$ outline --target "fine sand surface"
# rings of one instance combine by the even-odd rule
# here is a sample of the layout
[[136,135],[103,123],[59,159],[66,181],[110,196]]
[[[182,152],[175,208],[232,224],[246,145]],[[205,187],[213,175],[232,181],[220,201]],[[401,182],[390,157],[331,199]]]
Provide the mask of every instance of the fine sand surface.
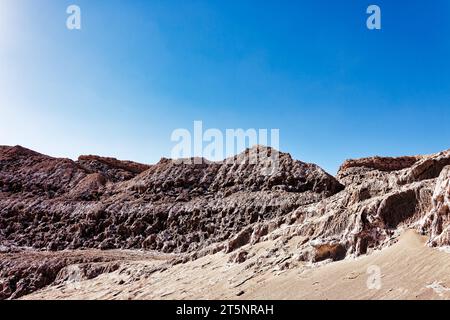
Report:
[[[268,252],[272,242],[259,243],[251,248],[252,255],[243,263],[239,264],[229,262],[229,255],[220,253],[183,264],[171,266],[164,260],[131,261],[124,263],[120,269],[114,272],[101,275],[95,279],[63,284],[46,288],[23,298],[28,299],[450,299],[450,253],[425,246],[426,239],[411,231],[406,231],[396,244],[390,247],[359,258],[321,265],[299,265],[286,270],[281,270],[282,260],[268,267],[258,267],[258,259]],[[377,270],[382,274],[377,279]],[[379,284],[379,289],[372,288]]]

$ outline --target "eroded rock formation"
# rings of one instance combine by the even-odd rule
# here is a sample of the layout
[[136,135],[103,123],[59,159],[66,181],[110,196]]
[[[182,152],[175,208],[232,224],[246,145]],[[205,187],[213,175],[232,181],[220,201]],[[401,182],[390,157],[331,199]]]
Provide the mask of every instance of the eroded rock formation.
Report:
[[[270,159],[251,161],[261,153],[272,154],[272,149],[255,147],[221,163],[204,161],[187,163],[165,159],[152,166],[96,156],[82,156],[76,161],[52,158],[21,147],[0,147],[0,252],[0,298],[17,297],[75,274],[89,278],[116,268],[113,262],[118,258],[83,259],[83,255],[60,260],[44,259],[43,264],[33,264],[32,259],[15,260],[14,252],[60,251],[82,249],[141,249],[174,254],[172,263],[176,264],[221,251],[230,254],[230,263],[242,263],[253,254],[252,245],[269,240],[275,244],[258,262],[255,268],[277,265],[280,269],[293,268],[300,262],[320,263],[365,254],[392,244],[404,229],[413,228],[429,236],[431,246],[450,246],[450,151],[427,156],[388,158],[377,157],[346,161],[334,178],[315,165],[293,160],[289,154],[279,153],[279,164],[269,176]],[[294,252],[291,239],[296,239]]]
[[83,156],[76,162],[66,159],[57,159],[41,155],[20,147],[3,147],[0,162],[0,186],[2,191],[0,197],[0,240],[6,245],[53,250],[88,248],[113,249],[151,249],[167,252],[182,252],[198,250],[210,244],[229,239],[251,224],[284,215],[303,205],[316,202],[341,190],[343,186],[334,178],[315,165],[294,161],[288,154],[280,154],[279,170],[271,176],[262,174],[267,165],[263,160],[253,163],[249,160],[258,152],[256,147],[236,157],[237,161],[228,161],[224,163],[178,164],[173,161],[164,159],[154,166],[149,166],[107,158]]
[[425,218],[422,226],[424,231],[430,234],[430,244],[433,246],[446,246],[450,245],[450,166],[446,166],[441,172],[436,184],[432,198],[432,209],[429,214]]

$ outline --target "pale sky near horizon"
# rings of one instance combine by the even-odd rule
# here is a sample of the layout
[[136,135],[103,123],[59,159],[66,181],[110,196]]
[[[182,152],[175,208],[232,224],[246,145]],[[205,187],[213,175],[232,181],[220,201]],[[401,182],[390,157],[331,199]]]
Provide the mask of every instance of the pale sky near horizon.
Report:
[[[450,148],[450,1],[411,0],[407,2],[379,0],[371,1],[325,1],[149,0],[111,1],[91,0],[0,0],[0,145],[21,145],[49,155],[75,158],[81,154],[97,154],[148,163],[155,163],[162,157],[168,157],[174,144],[169,137],[177,127],[192,130],[194,120],[202,120],[205,128],[280,129],[280,149],[303,161],[316,163],[333,174],[345,159],[376,155],[390,156],[433,153]],[[368,4],[378,4],[382,11],[382,30],[369,32],[366,26]],[[82,30],[66,29],[66,9],[71,3],[81,7]]]

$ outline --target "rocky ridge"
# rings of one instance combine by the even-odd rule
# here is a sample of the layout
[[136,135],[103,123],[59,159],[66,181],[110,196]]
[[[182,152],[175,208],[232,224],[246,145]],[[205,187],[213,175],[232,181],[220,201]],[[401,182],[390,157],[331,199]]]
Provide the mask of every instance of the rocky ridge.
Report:
[[[291,268],[308,263],[339,260],[368,253],[393,244],[402,230],[413,228],[430,237],[429,246],[450,246],[449,200],[450,188],[450,151],[427,156],[388,158],[377,157],[346,161],[341,167],[336,178],[331,176],[315,165],[294,160],[287,154],[279,153],[279,167],[272,175],[263,174],[270,164],[263,159],[255,163],[249,160],[262,151],[270,154],[272,150],[261,147],[252,148],[230,160],[220,163],[204,161],[199,164],[182,164],[163,158],[158,164],[150,166],[94,156],[82,156],[76,161],[52,158],[21,147],[0,147],[0,248],[5,252],[24,251],[55,251],[85,249],[141,249],[173,254],[172,264],[184,262],[221,251],[230,254],[230,263],[242,263],[252,256],[252,246],[270,240],[274,246],[253,265],[258,271],[268,267]],[[5,270],[14,269],[14,264],[5,259],[2,266],[0,289],[3,298],[20,296],[20,278],[11,278]],[[35,289],[52,283],[67,266],[54,267],[53,277],[44,277],[48,281],[36,281]],[[23,279],[30,279],[29,274],[37,275],[34,271],[24,274]]]
[[153,167],[106,158],[81,156],[77,162],[66,159],[57,159],[38,154],[20,147],[4,148],[4,155],[0,160],[0,204],[0,240],[6,245],[10,243],[16,246],[52,250],[92,248],[107,249],[150,249],[165,252],[189,252],[229,238],[250,224],[284,215],[302,205],[315,202],[341,190],[343,186],[334,178],[315,165],[295,161],[287,154],[280,154],[280,169],[277,174],[269,176],[259,174],[266,166],[262,161],[252,165],[248,160],[257,149],[250,150],[239,156],[245,158],[226,163],[178,164],[165,158]]

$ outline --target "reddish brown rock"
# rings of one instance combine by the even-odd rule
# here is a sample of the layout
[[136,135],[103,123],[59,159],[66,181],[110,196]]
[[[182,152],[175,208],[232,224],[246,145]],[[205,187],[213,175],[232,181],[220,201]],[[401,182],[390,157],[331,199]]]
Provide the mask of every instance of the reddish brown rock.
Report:
[[130,161],[123,161],[113,158],[94,156],[91,155],[87,156],[79,156],[77,163],[89,172],[93,172],[100,173],[106,177],[110,180],[115,182],[128,180],[145,171],[149,169],[151,166]]
[[395,158],[391,157],[373,157],[358,159],[354,159],[346,160],[340,167],[339,171],[343,171],[347,170],[351,168],[361,168],[361,167],[383,171],[396,171],[411,167],[413,165],[419,160],[421,159],[421,156],[411,156],[407,157],[399,157]]
[[0,300],[8,298],[15,299],[40,289],[48,285],[69,280],[69,281],[94,278],[104,273],[112,272],[118,269],[121,261],[137,259],[143,259],[139,255],[134,256],[124,253],[113,252],[109,253],[102,253],[93,251],[63,252],[54,253],[46,252],[21,251],[14,253],[0,253]]
[[288,154],[279,153],[279,165],[272,175],[265,174],[271,159],[262,158],[255,162],[251,161],[261,153],[272,154],[272,149],[259,147],[250,149],[235,157],[220,163],[203,161],[199,164],[185,164],[164,159],[152,167],[131,162],[93,156],[81,156],[77,162],[66,159],[55,159],[18,147],[13,148],[3,147],[0,163],[0,205],[0,241],[18,246],[57,250],[81,248],[120,249],[137,249],[144,248],[166,252],[190,252],[202,249],[212,244],[228,240],[250,225],[284,215],[303,205],[316,202],[341,190],[343,186],[334,178],[315,165],[293,160]]
[[[255,162],[249,161],[259,154],[262,147],[252,148],[224,162],[185,163],[162,159],[158,164],[149,166],[107,158],[85,156],[76,161],[52,158],[20,147],[0,147],[0,252],[11,252],[26,247],[38,250],[53,251],[96,248],[104,250],[117,249],[140,249],[179,254],[176,261],[184,262],[221,251],[230,254],[230,262],[244,263],[252,254],[252,245],[269,240],[275,244],[256,263],[256,267],[269,269],[276,266],[278,270],[295,267],[298,261],[335,261],[368,253],[393,244],[402,230],[414,228],[430,236],[430,245],[437,246],[449,245],[449,181],[450,151],[426,156],[391,158],[378,157],[346,161],[335,179],[315,165],[293,160],[288,154],[280,153],[277,169],[268,176],[267,169],[271,163],[270,158]],[[109,270],[105,265],[68,270],[56,261],[44,266],[37,265],[24,272],[10,263],[3,263],[4,270],[16,270],[18,275],[11,283],[10,271],[5,271],[0,282],[1,298],[19,296],[55,280],[56,274],[62,270],[61,280],[76,275],[82,278]],[[79,264],[78,261],[69,261],[68,265]],[[262,148],[268,154],[276,151]]]

